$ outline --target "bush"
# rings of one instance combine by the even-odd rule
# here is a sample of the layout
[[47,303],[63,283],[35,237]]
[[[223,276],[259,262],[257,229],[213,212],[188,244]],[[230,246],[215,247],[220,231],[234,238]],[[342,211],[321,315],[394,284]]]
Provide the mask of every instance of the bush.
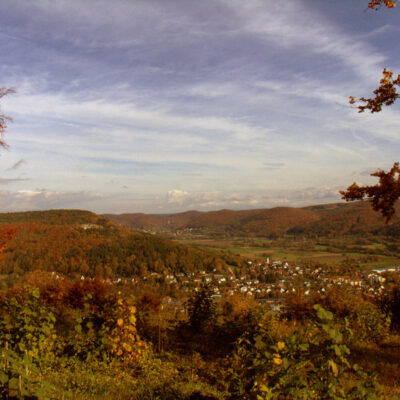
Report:
[[391,319],[391,327],[394,331],[400,332],[400,286],[394,286],[390,292],[383,296],[379,302],[381,308]]
[[54,326],[55,318],[53,314],[40,298],[40,293],[38,289],[31,289],[26,287],[14,296],[6,296],[1,303],[0,326],[0,393],[3,398],[30,396],[42,396],[49,386],[42,380],[40,368],[44,362],[51,360],[54,354],[56,336]]
[[374,378],[364,373],[358,365],[349,363],[350,350],[347,344],[352,337],[352,333],[346,321],[344,330],[335,320],[332,313],[324,309],[319,305],[314,305],[315,321],[308,320],[299,332],[284,334],[277,342],[268,325],[260,323],[257,332],[250,337],[244,337],[238,342],[238,346],[227,377],[228,387],[232,399],[251,398],[255,395],[258,400],[267,399],[370,399],[379,398],[379,387]]

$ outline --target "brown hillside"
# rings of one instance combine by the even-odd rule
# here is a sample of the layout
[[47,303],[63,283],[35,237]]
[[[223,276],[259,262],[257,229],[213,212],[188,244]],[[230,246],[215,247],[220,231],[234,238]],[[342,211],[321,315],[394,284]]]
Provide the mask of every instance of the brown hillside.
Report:
[[160,233],[164,231],[173,231],[192,228],[197,231],[204,231],[217,233],[248,234],[266,235],[283,233],[293,227],[306,224],[315,221],[319,218],[318,214],[310,210],[292,208],[288,207],[279,207],[271,209],[245,210],[240,211],[228,210],[223,210],[207,212],[190,211],[185,213],[181,213],[168,215],[140,214],[104,215],[108,218],[116,222],[134,229],[149,230]]
[[310,210],[300,209],[285,207],[279,207],[277,208],[263,210],[257,215],[243,222],[243,229],[247,232],[255,232],[260,235],[265,236],[272,234],[281,234],[296,226],[308,224],[318,220],[320,218],[317,213]]
[[[104,216],[129,228],[150,231],[156,233],[174,233],[191,229],[194,233],[225,235],[249,235],[264,236],[286,234],[315,234],[323,236],[350,234],[356,234],[399,231],[399,229],[388,229],[381,215],[373,211],[368,201],[361,201],[352,203],[338,203],[317,205],[300,208],[280,207],[269,209],[243,210],[239,211],[229,210],[223,210],[206,212],[192,211],[174,214],[128,214],[114,215],[108,214]],[[396,206],[397,213],[391,222],[392,228],[400,224],[400,205]]]
[[[316,221],[305,225],[296,227],[293,231],[309,233],[313,233],[321,235],[359,234],[378,231],[386,227],[382,215],[373,211],[369,202],[364,201],[339,205],[335,205],[307,207],[320,215],[320,219]],[[400,204],[396,208],[396,213],[390,224],[397,224],[400,220],[399,216],[400,208]]]
[[172,231],[184,227],[190,223],[203,213],[198,211],[188,211],[183,213],[171,214],[146,214],[142,213],[124,214],[117,215],[113,214],[106,214],[103,216],[117,223],[128,227],[132,229],[157,232]]

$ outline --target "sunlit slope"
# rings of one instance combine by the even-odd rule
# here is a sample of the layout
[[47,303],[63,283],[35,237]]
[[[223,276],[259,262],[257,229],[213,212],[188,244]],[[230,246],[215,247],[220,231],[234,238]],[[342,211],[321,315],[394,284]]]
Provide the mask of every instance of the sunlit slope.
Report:
[[134,232],[93,213],[87,211],[71,210],[53,210],[46,211],[0,214],[0,229],[11,227],[17,228],[17,233],[6,249],[0,269],[0,273],[22,273],[37,269],[62,272],[71,275],[85,275],[105,277],[118,276],[142,276],[149,272],[187,272],[195,270],[221,270],[227,267],[227,264],[240,265],[240,258],[205,249],[201,249],[173,242],[164,238],[140,232]]
[[[396,227],[399,222],[399,217],[395,216],[391,222],[391,228],[386,226],[381,215],[373,211],[368,201],[351,203],[339,203],[311,206],[302,208],[278,207],[269,209],[247,210],[236,211],[232,210],[223,210],[206,212],[192,211],[167,215],[147,214],[126,214],[116,215],[110,214],[104,215],[109,219],[130,228],[160,233],[168,233],[172,234],[190,232],[201,234],[234,235],[250,235],[263,236],[289,234],[314,234],[328,236],[342,234],[387,233],[399,231]],[[398,216],[400,211],[400,206],[397,206]]]

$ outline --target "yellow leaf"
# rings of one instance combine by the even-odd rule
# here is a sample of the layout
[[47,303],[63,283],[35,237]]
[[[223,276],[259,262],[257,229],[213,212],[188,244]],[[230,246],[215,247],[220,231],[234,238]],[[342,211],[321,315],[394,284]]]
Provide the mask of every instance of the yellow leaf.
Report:
[[274,357],[276,358],[273,358],[274,363],[277,365],[281,365],[282,363],[282,359],[280,358]]
[[278,348],[280,351],[284,349],[285,345],[285,343],[283,342],[278,342]]
[[124,322],[122,318],[118,319],[117,322],[118,326],[122,326]]
[[338,373],[339,373],[337,365],[333,360],[329,360],[328,362],[331,367],[332,371],[336,377],[337,375],[338,377]]

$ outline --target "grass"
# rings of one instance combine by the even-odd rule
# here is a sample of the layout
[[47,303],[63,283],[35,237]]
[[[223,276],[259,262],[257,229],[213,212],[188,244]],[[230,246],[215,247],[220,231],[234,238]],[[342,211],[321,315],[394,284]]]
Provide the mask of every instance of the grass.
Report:
[[[339,240],[331,240],[331,245],[301,241],[296,241],[292,239],[285,240],[271,240],[267,238],[247,238],[235,237],[233,238],[216,239],[210,238],[195,238],[179,240],[181,242],[198,246],[210,248],[231,253],[249,258],[253,258],[265,260],[266,256],[273,260],[285,260],[295,262],[308,261],[331,265],[340,264],[345,261],[351,259],[358,263],[364,269],[370,269],[388,267],[400,264],[400,258],[383,254],[386,248],[383,243],[374,242],[363,245],[358,245],[357,249],[363,249],[359,252],[351,251],[351,247],[357,244],[350,243],[346,248],[346,243],[343,239]],[[368,257],[372,259],[367,260]]]

